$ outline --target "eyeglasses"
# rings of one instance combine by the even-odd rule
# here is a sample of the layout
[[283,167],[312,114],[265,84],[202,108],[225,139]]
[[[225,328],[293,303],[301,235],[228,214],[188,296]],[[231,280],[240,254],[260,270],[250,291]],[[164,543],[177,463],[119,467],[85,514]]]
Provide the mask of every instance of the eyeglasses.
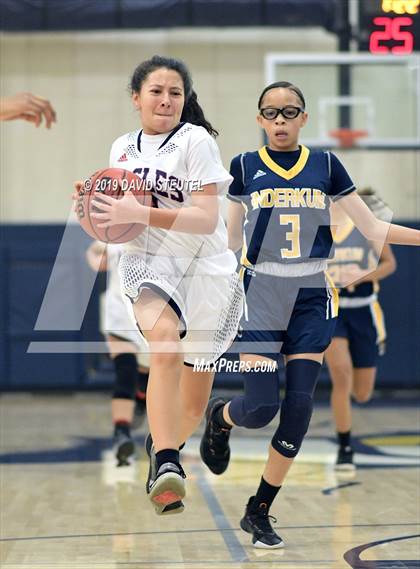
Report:
[[260,109],[260,113],[265,119],[269,120],[273,120],[277,118],[280,113],[284,118],[289,119],[293,119],[297,117],[300,113],[304,113],[304,109],[295,106],[289,105],[282,108],[268,107]]

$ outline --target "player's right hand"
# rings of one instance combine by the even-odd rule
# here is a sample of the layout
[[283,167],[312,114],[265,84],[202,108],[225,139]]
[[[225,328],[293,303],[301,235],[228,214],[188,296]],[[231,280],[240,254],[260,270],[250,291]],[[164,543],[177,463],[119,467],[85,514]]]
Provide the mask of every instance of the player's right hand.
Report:
[[77,211],[77,200],[79,199],[79,195],[81,190],[84,185],[84,181],[78,180],[73,183],[73,184],[75,191],[72,195],[72,199],[74,202],[74,207],[73,209],[76,214]]

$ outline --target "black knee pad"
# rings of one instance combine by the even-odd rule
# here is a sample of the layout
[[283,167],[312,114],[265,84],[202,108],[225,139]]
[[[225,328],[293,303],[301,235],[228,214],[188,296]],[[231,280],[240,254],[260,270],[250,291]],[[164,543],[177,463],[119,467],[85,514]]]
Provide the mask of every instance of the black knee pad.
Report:
[[309,426],[313,410],[313,396],[307,393],[290,391],[287,394],[281,406],[280,420],[280,424],[273,437],[271,443],[274,449],[284,456],[292,458],[297,455]]
[[241,426],[248,428],[261,428],[269,424],[274,417],[277,413],[279,409],[279,404],[273,404],[271,405],[263,405],[254,409],[250,410],[246,412]]
[[116,379],[112,397],[115,398],[133,400],[135,399],[136,385],[138,376],[137,361],[136,356],[131,353],[123,353],[125,354],[120,354],[114,358],[114,363],[116,375]]
[[268,424],[274,417],[278,411],[279,407],[279,381],[277,370],[268,372],[246,372],[243,374],[244,378],[244,395],[233,398],[230,403],[229,410],[229,414],[235,425],[242,426],[248,428],[260,428]]
[[137,389],[142,392],[146,393],[149,374],[150,373],[145,373],[141,371],[138,371],[137,382]]
[[292,458],[296,456],[299,450],[305,435],[308,429],[313,409],[313,396],[320,371],[321,365],[316,361],[300,358],[289,361],[286,367],[286,395],[281,407],[280,420],[280,424],[272,439],[272,445],[275,450],[286,457]]

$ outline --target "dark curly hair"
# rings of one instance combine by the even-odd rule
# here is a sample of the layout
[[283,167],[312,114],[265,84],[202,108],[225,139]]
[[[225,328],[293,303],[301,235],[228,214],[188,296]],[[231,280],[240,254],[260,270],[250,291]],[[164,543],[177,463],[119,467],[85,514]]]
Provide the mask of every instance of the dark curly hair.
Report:
[[130,89],[131,93],[138,93],[149,74],[158,69],[163,68],[169,69],[177,72],[181,77],[183,82],[185,98],[185,102],[181,117],[181,121],[204,127],[208,133],[215,137],[219,134],[205,117],[202,109],[198,101],[197,95],[193,88],[191,75],[187,67],[182,61],[177,59],[154,55],[151,59],[144,61],[138,65],[134,71],[130,81]]

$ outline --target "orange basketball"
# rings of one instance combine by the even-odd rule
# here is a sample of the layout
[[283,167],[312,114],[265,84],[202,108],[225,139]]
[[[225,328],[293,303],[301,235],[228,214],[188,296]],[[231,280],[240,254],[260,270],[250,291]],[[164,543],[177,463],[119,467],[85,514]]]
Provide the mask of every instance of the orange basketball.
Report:
[[103,193],[116,199],[121,199],[127,191],[131,191],[142,205],[152,206],[151,194],[145,190],[145,185],[137,175],[127,170],[115,168],[108,168],[96,172],[86,181],[79,193],[76,209],[79,222],[84,231],[95,239],[108,243],[124,243],[136,238],[145,229],[146,225],[135,223],[119,224],[104,228],[97,227],[102,221],[91,217],[91,213],[101,211],[90,202]]

